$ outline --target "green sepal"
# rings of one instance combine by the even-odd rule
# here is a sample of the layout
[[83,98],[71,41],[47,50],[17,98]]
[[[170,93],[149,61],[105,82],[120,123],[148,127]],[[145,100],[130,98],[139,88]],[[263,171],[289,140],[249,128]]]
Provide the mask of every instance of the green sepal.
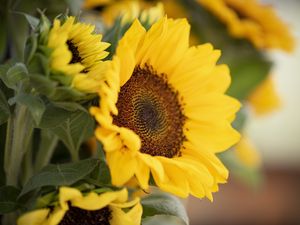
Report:
[[38,198],[35,205],[35,208],[39,209],[41,208],[45,208],[51,205],[51,203],[57,200],[57,193],[55,192],[51,192]]
[[65,86],[60,86],[55,89],[55,91],[51,97],[50,95],[50,99],[54,101],[77,101],[90,99],[91,97],[71,87]]
[[25,17],[31,28],[31,29],[35,31],[35,29],[36,31],[39,25],[40,21],[38,18],[37,18],[31,15],[24,13],[19,13],[24,16],[25,16]]
[[38,43],[37,36],[34,34],[30,36],[27,40],[25,46],[24,59],[27,65],[29,61],[31,61],[37,49]]
[[44,76],[48,77],[50,73],[50,59],[51,49],[47,48],[43,46],[38,46],[37,51],[33,55],[31,59],[28,63],[28,68],[30,72],[31,73],[35,73],[44,74]]
[[58,71],[51,71],[51,79],[55,80],[67,87],[71,85],[73,80],[73,76],[65,74],[65,73]]
[[51,27],[51,24],[49,20],[44,14],[43,12],[39,11],[41,16],[40,15],[40,20],[39,27],[38,27],[40,35],[39,36],[39,42],[45,44],[47,43],[48,39],[49,32]]

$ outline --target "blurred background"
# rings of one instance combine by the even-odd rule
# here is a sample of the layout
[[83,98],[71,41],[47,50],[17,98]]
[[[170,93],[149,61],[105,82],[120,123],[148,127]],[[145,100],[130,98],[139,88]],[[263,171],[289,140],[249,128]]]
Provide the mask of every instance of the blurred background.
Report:
[[[244,135],[248,137],[255,145],[261,157],[262,166],[256,174],[243,172],[243,179],[235,174],[239,172],[239,167],[234,168],[226,185],[221,185],[219,192],[215,193],[213,203],[205,199],[201,200],[190,197],[186,203],[191,225],[248,225],[300,225],[300,102],[299,98],[300,94],[300,0],[259,0],[263,3],[272,5],[282,20],[287,23],[296,40],[296,46],[292,54],[277,50],[262,51],[258,53],[248,42],[232,40],[226,36],[224,42],[221,36],[214,33],[225,35],[225,31],[207,28],[207,21],[216,24],[210,17],[200,17],[195,11],[192,17],[193,26],[199,25],[203,30],[192,30],[194,34],[198,33],[203,36],[203,42],[215,37],[216,48],[223,48],[224,61],[232,66],[236,74],[235,88],[231,89],[231,94],[243,100],[247,113],[247,123],[241,128]],[[271,72],[278,95],[281,99],[281,107],[271,113],[259,116],[253,113],[244,94],[241,98],[239,79],[239,72],[252,82],[253,76],[251,68],[258,66],[258,72],[265,73],[264,68],[269,65],[264,56],[272,63]],[[82,19],[96,23],[95,14],[98,18],[101,13],[112,17],[110,4],[116,4],[123,1],[111,0],[91,0],[92,7],[87,9],[89,15],[85,17],[83,4],[89,0],[24,0],[15,2],[17,6],[16,11],[28,13],[37,16],[36,8],[47,8],[46,15],[52,18],[68,9],[72,15],[81,15]],[[24,46],[26,35],[28,31],[28,25],[22,14],[14,13],[8,18],[11,23],[7,28],[10,32],[6,31],[5,23],[0,18],[0,33],[7,35],[7,38],[0,38],[0,60],[13,56],[21,60],[22,56],[17,47]],[[161,2],[174,13],[168,16],[183,17],[187,16],[180,7],[174,5],[175,2],[180,2],[184,5],[193,0],[165,0]],[[245,62],[236,60],[245,57],[247,69],[251,72],[245,73],[237,64]],[[139,2],[156,3],[159,1],[154,0],[143,1]],[[4,7],[0,7],[0,12],[7,13]],[[10,1],[0,0],[4,5]],[[255,182],[245,182],[253,179],[253,175]],[[7,39],[11,45],[6,44]],[[229,50],[233,50],[233,56]],[[257,63],[255,57],[259,58]],[[106,7],[110,10],[105,11]]]
[[188,211],[192,225],[203,225],[228,224],[232,225],[251,224],[279,225],[280,224],[300,224],[300,103],[300,45],[300,1],[294,0],[264,0],[263,2],[267,4],[272,4],[280,17],[289,24],[290,28],[296,39],[296,48],[294,52],[288,54],[274,50],[268,53],[274,64],[271,72],[274,78],[276,88],[282,102],[281,108],[267,115],[258,117],[254,115],[250,114],[246,127],[246,133],[252,140],[260,151],[263,163],[262,168],[263,178],[260,184],[255,187],[251,187],[233,176],[229,179],[228,184],[220,186],[220,191],[214,195],[214,202],[212,203],[207,200],[198,200],[191,197],[187,204]]

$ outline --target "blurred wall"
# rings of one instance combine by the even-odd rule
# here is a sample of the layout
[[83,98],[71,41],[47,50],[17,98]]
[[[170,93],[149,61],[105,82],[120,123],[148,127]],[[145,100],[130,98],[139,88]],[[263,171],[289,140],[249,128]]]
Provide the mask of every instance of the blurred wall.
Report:
[[274,63],[273,71],[272,72],[278,92],[282,99],[282,108],[275,112],[262,117],[251,116],[247,129],[247,132],[262,153],[263,159],[266,165],[271,166],[289,167],[300,166],[300,0],[265,0],[262,2],[274,5],[277,10],[279,15],[289,24],[291,30],[297,40],[297,46],[295,50],[292,54],[288,54],[278,51],[272,51],[269,55]]

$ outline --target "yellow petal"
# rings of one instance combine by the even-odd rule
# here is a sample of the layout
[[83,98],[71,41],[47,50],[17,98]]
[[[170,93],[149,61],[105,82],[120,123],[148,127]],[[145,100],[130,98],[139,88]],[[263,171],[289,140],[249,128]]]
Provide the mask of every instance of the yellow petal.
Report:
[[138,155],[140,160],[141,160],[150,168],[151,172],[156,174],[156,175],[160,180],[164,180],[164,169],[160,160],[155,157],[149,155],[147,154],[141,153]]
[[58,225],[60,223],[64,216],[67,211],[60,208],[58,208],[54,210],[50,215],[48,219],[46,224],[49,225]]
[[137,166],[136,157],[131,154],[129,149],[124,149],[125,148],[112,152],[108,152],[106,156],[108,165],[110,169],[112,180],[112,184],[118,186],[124,185],[127,182],[134,176],[136,169]]
[[259,153],[258,151],[248,137],[243,137],[238,143],[235,147],[235,153],[239,160],[245,165],[252,168],[256,168],[260,166],[261,162],[261,158]]
[[138,181],[142,189],[147,190],[149,186],[148,183],[150,175],[150,170],[149,166],[146,165],[142,160],[138,160],[137,165],[136,173],[135,174]]
[[140,204],[135,205],[130,211],[126,213],[121,209],[120,208],[111,206],[110,208],[112,209],[112,219],[110,220],[110,224],[113,225],[140,225],[141,223],[142,208]]
[[196,123],[198,122],[189,123],[187,126],[189,130],[185,132],[187,139],[196,146],[202,146],[208,149],[212,152],[221,152],[226,150],[230,147],[238,142],[240,138],[240,134],[236,130],[232,128],[228,121],[220,120],[216,120],[213,122],[202,122]]
[[75,199],[80,198],[82,197],[82,193],[77,189],[68,187],[61,187],[59,190],[59,202],[62,209],[67,210],[69,209],[68,205],[68,201]]
[[120,59],[121,64],[120,83],[121,86],[125,84],[131,76],[136,65],[136,58],[135,56],[136,50],[141,40],[145,34],[145,29],[143,28],[138,20],[135,20],[131,27],[128,30],[123,37],[119,42],[116,52],[116,54]]
[[126,189],[122,189],[121,191],[110,192],[106,192],[102,194],[99,195],[93,192],[90,193],[86,196],[82,198],[78,199],[72,200],[72,205],[76,207],[87,210],[98,210],[107,206],[111,203],[116,201],[117,202],[123,202],[127,200],[127,196],[128,194]]
[[270,76],[258,86],[249,97],[249,101],[254,111],[257,115],[261,115],[272,112],[280,107],[280,99],[277,93],[276,92],[273,81]]
[[30,212],[29,212],[23,215],[18,219],[17,224],[18,225],[41,225],[45,224],[48,215],[50,211],[49,209],[39,209],[41,210],[37,210]]
[[157,173],[153,173],[153,177],[157,186],[164,191],[174,194],[180,197],[184,198],[188,197],[188,196],[190,192],[189,186],[186,175],[186,172],[171,163],[168,163],[169,160],[164,158],[165,157],[160,157],[160,160],[164,160],[163,164],[165,173],[164,180],[159,179],[159,177],[155,174]]

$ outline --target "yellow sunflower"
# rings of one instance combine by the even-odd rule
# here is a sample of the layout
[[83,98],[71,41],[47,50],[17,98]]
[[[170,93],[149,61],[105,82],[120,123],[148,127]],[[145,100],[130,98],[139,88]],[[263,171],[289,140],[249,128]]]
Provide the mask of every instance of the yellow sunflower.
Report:
[[107,26],[112,26],[117,18],[122,15],[122,24],[130,22],[131,23],[134,19],[138,18],[143,22],[147,22],[151,24],[159,19],[164,16],[164,10],[163,5],[162,3],[152,4],[147,4],[141,1],[135,1],[123,0],[125,1],[121,1],[113,2],[110,4],[105,5],[105,6],[102,12],[101,11],[101,16]]
[[76,22],[74,17],[68,17],[62,25],[61,21],[57,19],[54,20],[53,26],[49,33],[47,45],[48,48],[52,49],[50,66],[53,71],[61,72],[72,77],[72,86],[81,91],[91,93],[96,93],[99,89],[99,84],[103,77],[104,72],[106,71],[107,63],[102,61],[108,54],[105,50],[110,44],[101,41],[102,35],[93,33],[95,27],[92,25]]
[[[59,191],[59,202],[56,207],[39,209],[22,215],[18,220],[17,225],[81,225],[90,224],[125,225],[141,225],[142,207],[137,197],[134,201],[127,202],[128,194],[126,189],[121,190],[121,191],[107,192],[99,194],[92,192],[84,196],[80,191],[74,188],[66,187],[61,187]],[[128,209],[125,211],[122,209]]]
[[215,1],[207,0],[197,0],[202,6],[209,10],[219,18],[222,22],[226,24],[232,36],[239,38],[244,38],[248,39],[258,48],[264,48],[268,49],[273,48],[278,48],[287,51],[292,51],[294,47],[294,40],[290,33],[287,25],[283,23],[279,17],[275,13],[272,7],[260,4],[255,0],[213,0]]
[[94,106],[90,111],[101,125],[95,130],[95,135],[103,144],[114,185],[122,185],[135,176],[143,190],[147,189],[151,173],[157,186],[163,190],[185,198],[190,194],[195,196],[212,198],[211,192],[217,191],[217,184],[226,182],[228,171],[217,157],[216,153],[226,150],[239,140],[240,134],[232,128],[230,122],[241,105],[238,101],[224,94],[230,83],[229,69],[225,65],[215,66],[221,53],[208,44],[192,47],[188,45],[190,27],[185,19],[174,20],[164,17],[154,24],[147,33],[143,26],[136,20],[120,41],[109,72],[99,94],[101,99],[99,108]]
[[279,108],[281,104],[280,98],[277,93],[275,89],[272,77],[269,76],[269,77],[258,86],[249,97],[249,102],[256,115],[261,115],[269,113]]

